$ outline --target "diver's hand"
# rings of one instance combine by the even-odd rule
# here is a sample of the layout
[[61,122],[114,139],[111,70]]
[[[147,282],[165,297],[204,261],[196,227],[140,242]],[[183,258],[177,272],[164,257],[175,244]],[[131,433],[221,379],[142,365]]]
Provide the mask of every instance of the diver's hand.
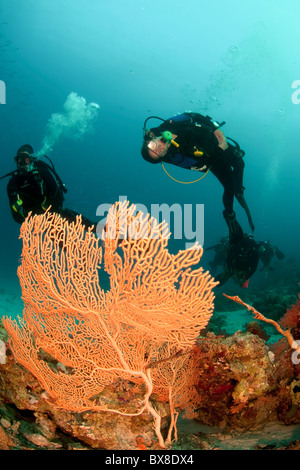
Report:
[[23,217],[25,217],[24,214],[23,202],[20,198],[18,194],[17,196],[17,200],[16,198],[15,203],[12,204],[11,207],[13,211],[19,214]]

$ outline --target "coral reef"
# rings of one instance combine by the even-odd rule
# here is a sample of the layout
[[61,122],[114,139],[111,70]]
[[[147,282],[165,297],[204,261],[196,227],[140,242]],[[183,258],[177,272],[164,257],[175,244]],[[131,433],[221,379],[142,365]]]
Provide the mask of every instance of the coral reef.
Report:
[[[300,422],[300,345],[296,338],[299,333],[300,313],[300,299],[286,313],[279,323],[265,317],[253,307],[245,303],[237,296],[233,297],[225,296],[246,307],[253,313],[255,318],[274,326],[285,338],[272,345],[267,345],[265,333],[256,322],[251,328],[254,334],[238,332],[231,336],[222,337],[209,333],[199,343],[194,353],[199,357],[194,363],[199,379],[197,386],[199,397],[196,418],[203,423],[233,430],[245,430],[257,427],[276,420],[290,425]],[[289,327],[286,331],[281,327]]]
[[[217,337],[212,332],[199,342],[197,354],[199,358],[198,363],[198,371],[199,380],[197,386],[199,397],[199,402],[195,418],[203,423],[222,428],[241,429],[247,429],[261,424],[276,418],[277,401],[273,393],[276,386],[273,376],[275,367],[264,340],[253,334],[239,332],[228,338]],[[262,406],[267,400],[269,396],[269,406]]]

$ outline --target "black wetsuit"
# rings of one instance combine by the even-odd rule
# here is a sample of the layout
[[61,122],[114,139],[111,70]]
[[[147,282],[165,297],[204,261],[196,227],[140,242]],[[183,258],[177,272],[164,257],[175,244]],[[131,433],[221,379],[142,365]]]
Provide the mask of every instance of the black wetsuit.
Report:
[[[51,204],[51,211],[56,212],[71,222],[76,220],[76,216],[80,214],[68,208],[63,208],[64,195],[62,186],[58,180],[56,175],[48,164],[40,160],[35,161],[33,170],[29,171],[21,171],[17,170],[13,172],[7,186],[7,191],[11,212],[14,219],[17,223],[22,224],[29,213],[38,214],[42,214]],[[85,226],[89,227],[95,224],[86,218],[82,216],[82,221]]]
[[[142,148],[142,155],[145,160],[152,163],[166,162],[184,168],[198,171],[205,172],[209,169],[215,175],[222,185],[224,189],[223,200],[224,207],[227,212],[232,213],[233,207],[234,196],[243,195],[243,175],[244,169],[243,152],[241,153],[232,145],[228,142],[228,149],[222,150],[218,145],[218,141],[213,132],[219,128],[207,118],[207,125],[195,125],[204,120],[202,115],[195,113],[185,113],[164,121],[159,127],[149,129],[151,133],[158,137],[163,131],[168,130],[173,134],[177,135],[175,141],[179,144],[178,148],[173,145],[170,146],[167,153],[164,157],[157,159],[152,159],[149,155],[147,147],[149,141],[146,134],[144,144]],[[195,150],[203,151],[203,155],[198,157],[194,155]]]

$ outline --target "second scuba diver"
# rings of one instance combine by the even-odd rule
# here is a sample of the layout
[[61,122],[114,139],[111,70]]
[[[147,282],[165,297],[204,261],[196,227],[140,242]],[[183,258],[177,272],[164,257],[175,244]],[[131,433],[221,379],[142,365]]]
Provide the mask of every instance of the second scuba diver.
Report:
[[[1,179],[10,176],[7,186],[7,191],[11,212],[14,219],[17,223],[22,224],[29,213],[37,214],[41,214],[47,210],[50,205],[52,211],[58,213],[70,222],[75,221],[78,213],[70,209],[63,207],[64,194],[68,191],[56,171],[53,164],[49,158],[45,156],[50,161],[51,165],[34,156],[34,151],[31,145],[25,144],[18,149],[15,159],[17,169],[3,176]],[[96,232],[96,224],[85,217],[81,215],[83,224],[87,228],[93,226],[93,231]]]

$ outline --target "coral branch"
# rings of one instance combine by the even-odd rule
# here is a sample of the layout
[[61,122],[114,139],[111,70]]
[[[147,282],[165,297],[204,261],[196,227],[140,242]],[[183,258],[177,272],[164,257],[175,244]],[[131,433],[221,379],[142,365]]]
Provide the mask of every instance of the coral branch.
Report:
[[244,306],[250,311],[251,311],[254,316],[255,319],[258,319],[265,322],[273,325],[277,330],[280,333],[287,338],[288,342],[292,349],[294,349],[300,352],[300,347],[294,339],[289,329],[284,331],[276,321],[267,318],[250,305],[244,302],[237,296],[229,296],[225,294],[222,294],[226,297]]

